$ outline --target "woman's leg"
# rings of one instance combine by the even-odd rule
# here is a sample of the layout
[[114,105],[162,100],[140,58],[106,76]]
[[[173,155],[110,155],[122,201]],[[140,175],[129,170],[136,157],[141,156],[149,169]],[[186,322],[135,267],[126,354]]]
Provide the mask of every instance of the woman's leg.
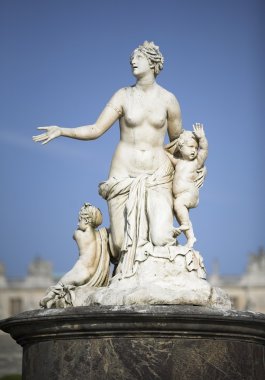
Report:
[[171,246],[176,244],[176,241],[173,236],[173,206],[172,191],[170,186],[169,188],[163,187],[156,187],[156,188],[148,190],[147,199],[147,208],[149,229],[149,233],[151,241],[154,246]]
[[120,195],[108,201],[109,216],[110,220],[110,245],[111,253],[114,259],[118,259],[120,255],[124,240],[125,232],[125,204],[128,197],[127,195]]

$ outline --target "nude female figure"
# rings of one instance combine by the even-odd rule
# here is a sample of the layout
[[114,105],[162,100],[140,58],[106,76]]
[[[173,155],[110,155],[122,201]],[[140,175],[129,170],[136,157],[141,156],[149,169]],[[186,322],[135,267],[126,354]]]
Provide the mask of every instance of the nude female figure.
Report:
[[[181,113],[178,101],[174,95],[157,84],[156,77],[162,68],[164,59],[157,46],[152,42],[145,42],[132,53],[130,61],[132,72],[136,80],[135,85],[121,89],[114,94],[94,124],[73,128],[63,128],[55,126],[37,128],[46,132],[33,137],[34,141],[45,144],[58,137],[63,136],[81,140],[95,140],[103,134],[119,119],[120,129],[120,139],[112,160],[109,175],[109,181],[105,184],[108,189],[112,187],[111,179],[141,178],[151,176],[154,183],[156,174],[163,166],[167,177],[173,176],[173,167],[164,149],[164,139],[167,131],[171,141],[177,139],[182,130]],[[172,182],[161,180],[155,189],[152,184],[148,184],[154,195],[149,197],[145,209],[147,214],[145,228],[147,228],[145,240],[149,241],[154,246],[160,246],[175,245],[173,234],[173,215]],[[126,220],[125,209],[128,216],[131,212],[126,209],[126,202],[128,198],[128,193],[125,199],[121,199],[122,190],[111,196],[104,189],[100,192],[108,202],[110,218],[111,242],[111,248],[113,257],[118,259],[124,246],[125,232],[127,224],[131,228],[130,223]]]

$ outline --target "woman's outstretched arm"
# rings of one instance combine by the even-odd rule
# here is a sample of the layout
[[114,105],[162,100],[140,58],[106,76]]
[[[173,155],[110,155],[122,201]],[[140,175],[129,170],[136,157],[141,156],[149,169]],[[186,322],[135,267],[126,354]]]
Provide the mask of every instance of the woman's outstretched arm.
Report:
[[103,134],[121,117],[122,113],[122,106],[123,90],[119,90],[119,91],[115,93],[101,113],[97,120],[94,124],[82,126],[75,128],[63,128],[56,126],[39,127],[38,130],[44,130],[45,132],[37,136],[33,136],[33,140],[36,142],[41,142],[43,145],[58,137],[62,136],[82,140],[91,140],[95,139],[99,137]]

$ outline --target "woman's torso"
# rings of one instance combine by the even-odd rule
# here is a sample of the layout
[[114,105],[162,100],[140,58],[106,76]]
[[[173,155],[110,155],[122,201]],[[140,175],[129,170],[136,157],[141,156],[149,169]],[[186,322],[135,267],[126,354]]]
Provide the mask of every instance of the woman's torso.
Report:
[[145,92],[138,90],[135,86],[126,88],[124,90],[123,111],[123,115],[120,120],[120,132],[121,138],[113,157],[109,177],[125,177],[130,176],[134,177],[143,174],[151,174],[169,159],[166,154],[163,147],[165,134],[167,129],[167,91],[156,85],[152,89]]

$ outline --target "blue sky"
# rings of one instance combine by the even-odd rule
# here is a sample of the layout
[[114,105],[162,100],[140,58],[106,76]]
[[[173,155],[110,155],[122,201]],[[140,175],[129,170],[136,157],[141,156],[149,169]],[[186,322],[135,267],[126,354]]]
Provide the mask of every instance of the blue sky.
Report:
[[117,89],[134,83],[129,64],[130,53],[145,40],[152,40],[159,46],[165,58],[164,69],[158,78],[159,84],[175,94],[181,105],[184,128],[191,129],[192,123],[200,121],[204,124],[210,147],[207,163],[208,175],[200,194],[200,205],[190,213],[198,240],[197,247],[205,259],[206,267],[210,272],[214,258],[219,258],[222,273],[240,273],[246,265],[247,254],[265,245],[264,224],[265,201],[264,156],[264,63],[264,3],[260,0],[184,0],[142,1],[112,0],[83,1],[56,0],[36,1],[2,0],[0,4],[1,75],[0,156],[1,184],[0,188],[1,220],[0,260],[5,264],[7,273],[12,276],[25,275],[28,263],[38,255],[53,262],[55,271],[62,273],[69,269],[77,257],[77,250],[72,235],[77,223],[78,210],[86,200],[102,209],[104,217],[103,225],[108,226],[107,203],[97,194],[98,183],[107,179],[112,154],[119,139],[118,124],[114,125],[106,134],[96,141],[86,142],[61,138],[45,146],[34,144],[31,140],[38,126],[53,125],[72,127],[93,123],[108,100]]

